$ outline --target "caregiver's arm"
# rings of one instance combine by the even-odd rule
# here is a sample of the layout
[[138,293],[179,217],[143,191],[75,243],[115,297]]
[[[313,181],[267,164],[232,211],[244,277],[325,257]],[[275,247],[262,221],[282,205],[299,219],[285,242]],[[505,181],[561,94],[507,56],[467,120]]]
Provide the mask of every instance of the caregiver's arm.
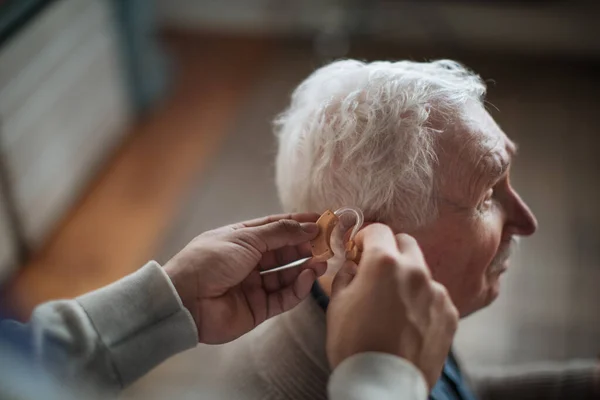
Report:
[[433,281],[418,245],[412,237],[405,235],[395,237],[388,227],[374,223],[361,231],[357,237],[357,241],[364,251],[359,266],[348,261],[336,276],[332,286],[332,297],[327,314],[327,353],[331,366],[335,369],[329,383],[329,395],[332,400],[345,399],[355,400],[374,399],[424,399],[437,380],[449,351],[458,322],[458,313],[444,288]]
[[311,255],[309,241],[317,235],[316,213],[274,216],[224,227],[200,235],[163,267],[152,261],[136,272],[106,287],[71,300],[54,301],[37,306],[27,324],[6,320],[0,324],[4,337],[16,334],[28,339],[38,361],[61,378],[89,381],[104,388],[117,389],[124,387],[172,355],[195,346],[199,341],[205,343],[223,343],[239,337],[267,319],[293,307],[308,295],[316,276],[324,272],[324,264],[314,264],[261,277],[258,270],[272,268]]
[[183,307],[175,289],[160,265],[152,261],[136,272],[106,287],[71,300],[60,300],[43,303],[34,310],[29,321],[25,325],[9,320],[1,321],[2,337],[21,336],[21,343],[26,339],[33,352],[34,361],[59,379],[80,382],[110,391],[122,388],[172,355],[195,346],[197,342],[196,328],[188,311]]

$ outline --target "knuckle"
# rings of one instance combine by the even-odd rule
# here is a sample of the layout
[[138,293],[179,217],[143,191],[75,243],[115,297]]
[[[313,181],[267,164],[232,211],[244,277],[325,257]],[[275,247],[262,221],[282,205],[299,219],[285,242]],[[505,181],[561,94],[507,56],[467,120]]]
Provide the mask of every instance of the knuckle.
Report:
[[418,247],[418,244],[416,240],[413,236],[403,233],[399,233],[401,234],[396,235],[397,242],[403,246],[411,247],[415,247],[414,246]]
[[393,254],[389,252],[385,251],[380,251],[375,255],[374,260],[375,261],[374,265],[374,269],[380,273],[384,273],[388,274],[396,270],[398,266],[398,262],[397,257]]
[[398,261],[396,256],[392,253],[387,251],[382,251],[378,253],[377,258],[378,263],[384,266],[393,266],[397,265]]
[[296,221],[289,219],[282,219],[276,222],[278,229],[286,232],[293,234],[297,233],[302,230],[301,229],[300,223]]
[[454,332],[458,329],[459,316],[459,312],[458,311],[454,305],[450,304],[451,305],[447,308],[448,312],[448,329]]
[[396,265],[398,261],[397,255],[393,252],[384,247],[378,246],[376,247],[372,247],[370,252],[374,261],[378,264],[383,265]]
[[384,248],[370,248],[367,256],[362,258],[367,265],[368,263],[368,267],[365,271],[369,274],[372,274],[378,278],[385,277],[389,277],[394,274],[395,274],[398,268],[398,258],[391,252]]
[[430,306],[435,310],[445,330],[449,334],[454,334],[458,328],[458,323],[460,319],[460,315],[452,300],[446,287],[439,283],[432,280],[429,285],[429,289],[432,294]]
[[429,282],[429,277],[425,270],[418,267],[412,266],[407,268],[406,272],[407,280],[411,287],[420,287],[427,286]]
[[449,331],[455,332],[458,327],[458,323],[460,319],[460,314],[458,310],[451,299],[447,289],[441,284],[435,283],[434,288],[436,294],[436,298],[438,302],[438,306],[441,313],[446,322]]
[[403,264],[411,265],[415,267],[423,270],[426,275],[430,275],[429,268],[422,255],[418,253],[400,253],[400,259]]
[[436,295],[436,296],[442,300],[449,300],[449,293],[446,287],[438,282],[432,281],[431,286],[432,284],[432,289]]
[[382,223],[376,222],[371,223],[365,224],[363,229],[362,229],[364,234],[369,234],[377,232],[389,232],[391,233],[392,231],[390,227]]
[[453,322],[454,320],[456,327],[460,318],[460,314],[457,308],[452,304],[450,306],[450,311],[452,316]]
[[239,245],[248,250],[257,250],[260,252],[266,251],[265,250],[266,245],[260,234],[252,230],[241,230],[237,231],[235,235],[232,235],[231,241]]

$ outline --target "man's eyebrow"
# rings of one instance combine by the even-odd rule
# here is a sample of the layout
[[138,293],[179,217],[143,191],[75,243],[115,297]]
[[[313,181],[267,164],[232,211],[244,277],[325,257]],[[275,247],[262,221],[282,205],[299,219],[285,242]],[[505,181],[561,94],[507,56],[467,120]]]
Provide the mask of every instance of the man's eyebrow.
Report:
[[510,158],[509,160],[502,160],[501,163],[501,167],[499,172],[497,176],[498,178],[506,174],[510,167],[511,162]]
[[480,161],[483,166],[483,175],[488,185],[498,180],[506,174],[509,168],[511,163],[511,159],[504,157],[497,153],[491,153]]

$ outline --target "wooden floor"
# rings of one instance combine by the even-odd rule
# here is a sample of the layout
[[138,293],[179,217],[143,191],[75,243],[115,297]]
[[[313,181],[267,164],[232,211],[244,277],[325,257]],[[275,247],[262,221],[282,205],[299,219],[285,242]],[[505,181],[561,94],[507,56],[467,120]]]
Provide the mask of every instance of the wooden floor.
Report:
[[26,318],[38,303],[52,299],[72,297],[107,284],[135,270],[152,257],[192,182],[216,153],[240,101],[270,55],[271,42],[263,39],[217,38],[212,39],[169,36],[166,41],[176,61],[177,76],[172,93],[156,111],[134,126],[126,142],[82,199],[40,252],[34,256],[10,285],[5,300],[20,318]]

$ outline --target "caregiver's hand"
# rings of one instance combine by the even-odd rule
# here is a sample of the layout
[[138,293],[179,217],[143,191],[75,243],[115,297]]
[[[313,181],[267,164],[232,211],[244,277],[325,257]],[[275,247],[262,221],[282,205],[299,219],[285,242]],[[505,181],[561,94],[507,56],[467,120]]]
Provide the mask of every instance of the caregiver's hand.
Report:
[[371,224],[357,234],[356,242],[364,250],[358,267],[352,262],[347,262],[335,277],[332,287],[332,295],[327,314],[327,355],[333,369],[351,355],[367,352],[383,352],[404,358],[416,366],[423,374],[430,388],[434,385],[440,374],[449,351],[458,321],[458,313],[444,287],[433,280],[420,249],[414,238],[404,234],[394,236],[390,228],[381,224]]
[[197,237],[163,267],[172,281],[184,305],[191,313],[198,329],[198,338],[200,343],[217,344],[232,341],[251,330],[267,319],[290,309],[300,303],[309,293],[316,278],[326,271],[326,263],[315,263],[261,276],[258,271],[277,267],[311,255],[310,241],[318,234],[318,226],[314,223],[320,215],[311,213],[272,216],[227,226],[203,233]]

